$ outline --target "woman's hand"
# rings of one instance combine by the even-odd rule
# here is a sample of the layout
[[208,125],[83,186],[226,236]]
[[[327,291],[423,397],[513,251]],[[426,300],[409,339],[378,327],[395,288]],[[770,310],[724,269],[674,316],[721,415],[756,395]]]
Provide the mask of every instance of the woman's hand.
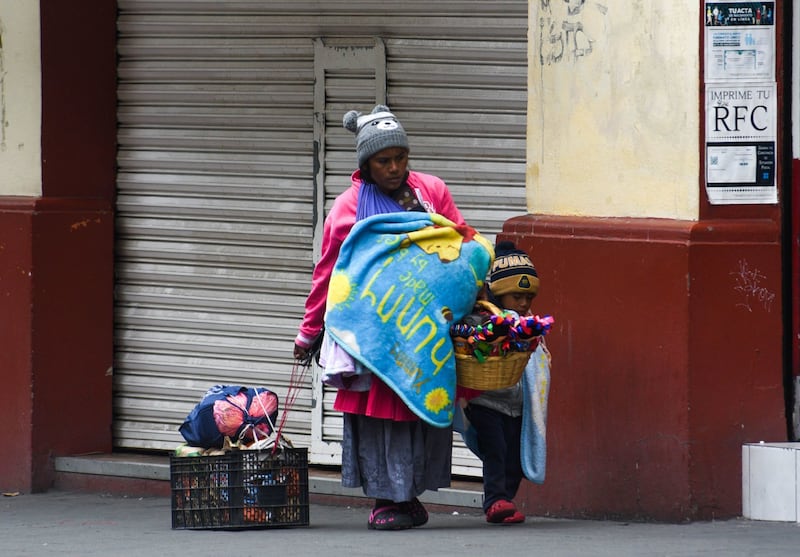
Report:
[[309,345],[300,342],[296,339],[295,341],[293,355],[294,353],[294,358],[304,365],[309,365],[314,357],[318,358],[320,349],[322,344],[323,334],[319,333]]
[[309,356],[309,350],[306,348],[296,343],[294,345],[294,358],[301,361],[305,361]]

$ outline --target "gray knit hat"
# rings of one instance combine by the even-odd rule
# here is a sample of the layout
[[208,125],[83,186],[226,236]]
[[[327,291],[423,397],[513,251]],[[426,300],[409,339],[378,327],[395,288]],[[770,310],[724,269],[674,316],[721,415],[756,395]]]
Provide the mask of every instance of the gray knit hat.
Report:
[[389,147],[401,147],[409,150],[408,140],[405,130],[386,105],[377,105],[370,114],[363,115],[359,112],[352,110],[346,113],[343,118],[343,127],[357,135],[356,148],[359,168],[374,154]]

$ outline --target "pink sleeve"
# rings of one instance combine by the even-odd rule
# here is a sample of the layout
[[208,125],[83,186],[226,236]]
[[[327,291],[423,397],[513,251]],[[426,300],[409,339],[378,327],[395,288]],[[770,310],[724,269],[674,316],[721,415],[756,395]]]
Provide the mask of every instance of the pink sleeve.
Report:
[[323,234],[320,257],[313,270],[311,289],[305,303],[305,313],[295,343],[305,348],[309,347],[323,330],[329,280],[343,242],[355,222],[355,214],[344,198],[341,202],[335,203],[323,225]]
[[440,202],[441,208],[438,213],[459,225],[467,224],[464,219],[452,198],[449,189],[444,185],[443,193]]

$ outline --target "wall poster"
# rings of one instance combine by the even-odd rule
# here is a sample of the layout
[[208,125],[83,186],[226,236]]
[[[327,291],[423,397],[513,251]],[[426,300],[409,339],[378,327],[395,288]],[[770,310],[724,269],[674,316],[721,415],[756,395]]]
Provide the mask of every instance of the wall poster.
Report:
[[747,84],[725,86],[721,85],[706,86],[706,182],[708,198],[712,204],[752,203],[777,203],[777,193],[775,182],[777,111],[775,83],[765,85]]
[[778,202],[775,177],[776,157],[777,115],[775,72],[775,2],[709,1],[705,2],[705,36],[706,190],[710,204],[774,204]]

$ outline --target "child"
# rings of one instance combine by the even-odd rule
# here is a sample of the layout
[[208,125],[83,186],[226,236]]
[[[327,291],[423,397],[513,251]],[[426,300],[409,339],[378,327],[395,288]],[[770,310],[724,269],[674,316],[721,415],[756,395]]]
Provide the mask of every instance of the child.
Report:
[[[511,387],[483,392],[477,397],[470,399],[464,413],[477,433],[477,443],[483,464],[484,510],[488,523],[522,523],[525,519],[512,502],[523,478],[520,450],[520,442],[522,427],[523,395],[522,386],[519,382]],[[502,309],[514,311],[521,316],[529,315],[532,301],[538,292],[540,282],[535,268],[527,254],[517,249],[512,242],[500,242],[495,249],[495,258],[487,281],[489,301]]]

